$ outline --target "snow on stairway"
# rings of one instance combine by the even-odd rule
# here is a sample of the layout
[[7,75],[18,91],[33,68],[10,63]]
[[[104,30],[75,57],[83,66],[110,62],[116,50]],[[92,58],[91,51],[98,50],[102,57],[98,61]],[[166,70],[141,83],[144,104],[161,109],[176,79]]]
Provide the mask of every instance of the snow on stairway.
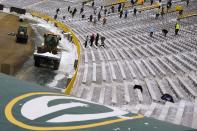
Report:
[[168,113],[170,107],[172,103],[168,102],[166,102],[163,108],[162,109],[162,110],[158,118],[160,120],[165,120],[166,117]]
[[194,104],[193,118],[192,123],[192,128],[193,128],[197,129],[197,99],[196,97]]
[[83,77],[82,82],[85,83],[87,82],[88,70],[88,64],[85,64],[84,74]]
[[175,116],[174,121],[173,123],[176,124],[181,124],[182,119],[183,115],[186,102],[183,100],[181,100],[179,104],[177,112]]
[[154,110],[158,104],[153,102],[152,102],[150,106],[144,115],[145,116],[150,117]]
[[102,65],[102,77],[103,81],[106,81],[107,78],[106,73],[106,67],[105,62],[102,62],[101,67]]
[[130,96],[128,86],[129,85],[124,82],[123,84],[124,86],[124,94],[125,102],[129,103],[130,101]]
[[93,82],[96,82],[96,73],[97,75],[96,70],[96,63],[93,63],[93,79],[92,77]]
[[101,90],[100,94],[99,101],[100,104],[104,104],[105,94],[105,87],[102,87]]
[[94,87],[95,86],[91,86],[90,88],[89,86],[89,92],[88,90],[87,98],[86,99],[90,101],[91,101],[92,97],[93,97]]

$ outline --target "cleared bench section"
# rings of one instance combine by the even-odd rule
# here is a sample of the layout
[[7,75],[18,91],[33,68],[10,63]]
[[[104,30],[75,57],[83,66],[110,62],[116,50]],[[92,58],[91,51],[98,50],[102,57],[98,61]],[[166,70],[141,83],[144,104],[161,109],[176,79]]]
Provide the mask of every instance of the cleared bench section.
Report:
[[93,63],[93,79],[92,77],[93,82],[96,82],[96,63]]
[[87,96],[87,98],[86,99],[90,101],[91,101],[91,100],[93,96],[94,88],[96,87],[92,86],[89,88],[89,90]]
[[92,60],[94,63],[95,61],[95,56],[93,50],[91,50]]
[[115,58],[115,60],[118,60],[119,59],[116,53],[114,52],[116,51],[111,49],[111,51],[113,55]]
[[186,102],[183,100],[181,100],[178,107],[176,108],[178,109],[174,119],[174,122],[172,123],[177,124],[181,124],[181,122],[183,115],[185,107]]
[[197,84],[197,80],[195,76],[191,74],[189,74],[188,78],[189,76],[190,80],[192,80],[192,81],[196,86]]
[[120,49],[117,49],[117,50],[123,59],[126,59],[126,57]]
[[163,85],[161,80],[157,78],[156,77],[156,81],[158,85],[161,90],[162,93],[164,94],[168,93],[165,87],[165,85]]
[[188,86],[188,82],[187,84],[184,79],[182,77],[178,76],[177,77],[179,81],[189,93],[191,93],[195,98],[197,95],[197,94],[190,86],[189,84]]
[[121,74],[124,80],[126,79],[126,77],[122,64],[122,62],[118,61],[117,62],[121,72]]
[[148,76],[146,74],[139,64],[141,63],[134,60],[134,63],[142,75],[144,77]]
[[146,84],[152,99],[156,101],[157,101],[157,98],[153,88],[152,87],[150,80],[149,81],[146,77],[145,82]]
[[179,98],[184,98],[184,95],[182,93],[177,87],[174,83],[171,78],[167,77],[166,76],[166,80],[167,80],[169,84],[176,93],[177,94]]
[[83,76],[82,83],[86,83],[87,82],[88,70],[88,64],[85,64],[84,75]]
[[176,72],[167,64],[160,58],[157,59],[166,67],[164,68],[166,68],[171,72],[174,74],[176,74]]
[[104,61],[103,56],[100,50],[98,48],[98,52],[100,60],[103,61],[103,59]]
[[150,59],[151,64],[152,64],[164,75],[166,75],[166,72],[156,63],[157,62],[152,59]]
[[113,80],[116,80],[117,78],[115,72],[114,67],[112,62],[109,62],[110,67]]
[[152,102],[149,108],[144,115],[145,116],[150,117],[154,110],[157,106],[159,104]]
[[85,63],[88,63],[88,58],[87,51],[84,51],[85,57]]
[[112,102],[113,104],[117,104],[117,87],[115,86],[113,87],[112,88]]
[[192,124],[192,128],[193,128],[197,129],[197,97],[195,100],[194,106],[193,117]]
[[107,50],[104,50],[105,53],[107,57],[107,60],[111,61],[111,58]]
[[100,93],[99,102],[100,104],[104,104],[105,94],[105,87],[102,87]]
[[124,82],[124,94],[125,102],[129,103],[130,101],[130,96],[128,86],[129,85]]
[[155,72],[153,70],[145,60],[142,60],[142,62],[149,71],[153,76],[156,76]]
[[106,79],[106,67],[105,62],[102,62],[102,77],[103,81],[106,81],[107,77]]
[[131,66],[131,65],[127,60],[126,63],[128,67],[133,78],[136,78],[137,77],[132,67]]

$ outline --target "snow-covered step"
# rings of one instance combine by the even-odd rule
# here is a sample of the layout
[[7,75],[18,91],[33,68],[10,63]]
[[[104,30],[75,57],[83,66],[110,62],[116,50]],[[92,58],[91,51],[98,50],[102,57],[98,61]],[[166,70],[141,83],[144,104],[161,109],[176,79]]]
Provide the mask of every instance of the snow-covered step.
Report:
[[117,88],[118,87],[114,86],[112,88],[112,102],[113,104],[117,104]]
[[81,86],[80,87],[76,95],[76,96],[80,98],[81,97],[84,90],[84,88],[85,87]]
[[107,50],[104,50],[105,53],[107,57],[107,60],[111,61],[111,58]]
[[91,50],[92,60],[94,63],[95,61],[95,56],[93,50]]
[[99,101],[100,104],[104,104],[105,94],[105,87],[102,87],[101,90],[100,94]]
[[128,61],[126,61],[126,65],[127,65],[133,78],[136,78],[137,77],[136,74]]
[[154,71],[145,60],[142,60],[143,63],[153,76],[157,76],[156,75]]
[[157,101],[157,98],[153,88],[151,84],[150,79],[149,81],[146,77],[145,82],[146,84],[152,99]]
[[121,74],[124,80],[126,79],[126,77],[122,64],[122,62],[118,61],[117,62],[121,72]]
[[128,86],[129,85],[124,82],[124,97],[126,102],[129,103],[130,101],[130,96]]
[[150,62],[160,71],[163,75],[166,75],[166,72],[157,64],[159,63],[157,63],[151,59],[150,58]]
[[176,71],[175,71],[167,64],[160,58],[157,59],[170,71],[174,74],[176,74]]
[[140,89],[135,89],[140,103],[143,102],[143,97],[142,93]]
[[145,77],[147,76],[143,69],[141,68],[140,64],[141,63],[134,60],[134,62],[136,66],[144,78]]
[[123,50],[118,49],[117,50],[123,59],[126,59],[126,57],[122,51]]
[[175,116],[174,121],[173,123],[176,124],[181,124],[181,122],[183,115],[185,107],[186,102],[183,100],[181,100],[178,107],[176,108],[178,109]]
[[87,51],[84,51],[85,57],[85,63],[88,63],[88,58]]
[[179,98],[184,98],[184,95],[182,93],[174,83],[171,78],[167,77],[166,78],[167,80],[170,85],[174,91],[175,91]]
[[82,82],[85,83],[87,82],[88,70],[88,64],[85,64],[84,74],[83,77]]
[[162,109],[162,110],[158,118],[160,120],[165,120],[166,117],[168,113],[169,109],[171,105],[171,103],[170,102],[166,102],[163,108]]
[[190,73],[188,77],[193,81],[196,86],[197,84],[197,80],[195,76],[191,74]]
[[93,79],[92,77],[93,82],[96,82],[96,73],[97,75],[96,70],[96,63],[93,63]]
[[112,62],[109,62],[110,70],[111,68],[111,73],[113,80],[116,80],[117,78],[115,72],[114,67]]
[[98,50],[98,54],[101,61],[105,60],[103,58],[103,56],[101,52],[99,48]]
[[162,81],[157,78],[156,79],[158,86],[159,84],[159,88],[160,88],[162,93],[164,94],[168,93],[167,92],[165,85],[162,84]]
[[192,124],[192,128],[193,128],[197,129],[197,97],[195,100],[194,106],[193,117]]
[[116,50],[111,49],[111,51],[116,61],[117,60],[119,59],[115,51]]
[[186,83],[186,82],[182,77],[178,76],[177,77],[179,81],[185,88],[186,89],[190,92],[188,93],[190,93],[194,96],[197,97],[197,93],[192,89],[188,83]]
[[142,104],[137,104],[134,109],[135,110],[132,110],[130,111],[137,114],[140,110],[142,108]]
[[150,106],[144,115],[145,116],[150,117],[154,110],[157,106],[159,104],[152,102]]
[[91,100],[93,96],[94,89],[95,87],[94,86],[90,86],[89,89],[87,96],[87,98],[86,99],[90,101],[91,101]]
[[103,81],[106,81],[107,78],[106,73],[106,67],[105,62],[102,62],[101,67],[102,65],[102,77]]

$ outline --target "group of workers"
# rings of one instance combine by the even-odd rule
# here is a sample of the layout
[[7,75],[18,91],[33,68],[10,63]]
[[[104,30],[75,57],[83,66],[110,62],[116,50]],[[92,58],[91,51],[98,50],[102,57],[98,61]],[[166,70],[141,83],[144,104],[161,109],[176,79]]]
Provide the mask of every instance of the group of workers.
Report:
[[[175,25],[175,35],[178,35],[178,33],[180,29],[181,26],[179,22],[178,21]],[[149,29],[150,37],[153,37],[153,35],[156,30],[152,25]],[[165,37],[167,36],[168,32],[168,30],[166,29],[162,29],[162,32]]]

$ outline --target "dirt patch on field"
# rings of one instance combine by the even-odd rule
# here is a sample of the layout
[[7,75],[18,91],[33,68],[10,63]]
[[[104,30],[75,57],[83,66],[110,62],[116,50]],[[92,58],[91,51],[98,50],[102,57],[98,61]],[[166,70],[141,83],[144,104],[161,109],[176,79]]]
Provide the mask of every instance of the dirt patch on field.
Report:
[[[34,34],[32,29],[31,28],[28,23],[28,21],[20,22],[18,17],[13,15],[2,13],[0,13],[0,27],[1,25],[0,32],[0,72],[8,74],[13,75],[20,69],[23,64],[33,52],[34,48],[33,41],[30,39],[32,38]],[[18,26],[21,24],[27,24],[28,26],[28,31],[29,39],[27,43],[28,44],[24,44],[16,43],[16,38],[17,37],[8,35],[8,33],[13,32],[17,33]]]

